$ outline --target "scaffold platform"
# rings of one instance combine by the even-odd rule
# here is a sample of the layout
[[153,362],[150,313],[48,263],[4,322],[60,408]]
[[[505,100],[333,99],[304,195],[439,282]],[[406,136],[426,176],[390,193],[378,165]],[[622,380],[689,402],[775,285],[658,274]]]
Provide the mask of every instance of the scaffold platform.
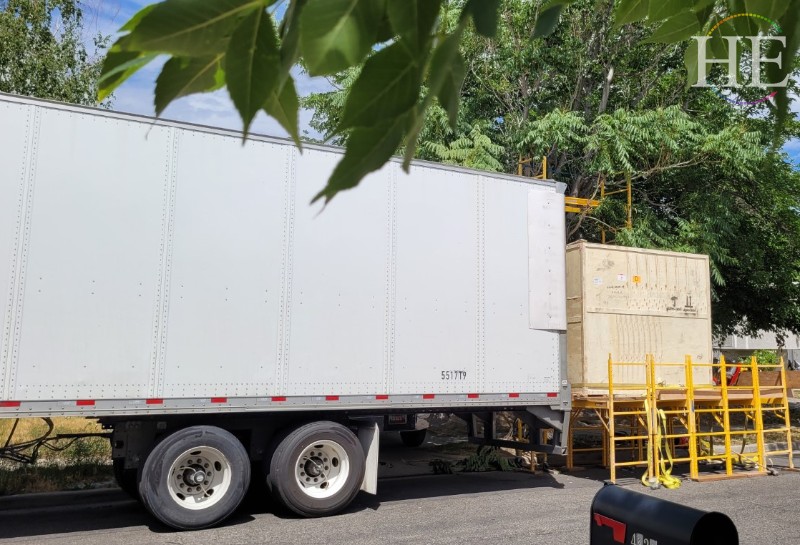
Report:
[[[728,384],[728,370],[731,366],[722,357],[719,363],[695,363],[688,355],[683,363],[659,363],[650,354],[641,362],[616,362],[609,355],[607,393],[573,396],[568,439],[567,470],[575,469],[577,459],[593,453],[596,462],[609,469],[611,482],[616,482],[619,468],[645,467],[641,482],[654,488],[660,485],[677,486],[672,470],[674,464],[689,463],[688,477],[700,481],[759,476],[772,472],[771,457],[782,456],[788,457],[787,469],[794,470],[791,422],[784,364],[763,365],[754,358],[740,370],[752,374],[751,385]],[[697,368],[713,368],[712,376],[724,377],[717,384],[695,384],[693,377]],[[666,367],[683,367],[683,384],[668,384],[658,376],[677,374],[659,371]],[[760,384],[760,370],[779,370],[775,384]],[[784,449],[765,452],[767,440],[785,445]],[[626,383],[615,383],[615,371],[623,367]],[[748,443],[756,446],[745,449]],[[594,393],[598,385],[592,385]]]

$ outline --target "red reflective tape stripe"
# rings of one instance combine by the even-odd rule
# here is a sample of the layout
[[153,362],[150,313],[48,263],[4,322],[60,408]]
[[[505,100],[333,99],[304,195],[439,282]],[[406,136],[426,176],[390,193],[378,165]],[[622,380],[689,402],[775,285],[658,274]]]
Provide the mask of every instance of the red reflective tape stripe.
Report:
[[151,399],[146,399],[146,404],[149,405],[159,405],[164,403],[164,400],[160,398],[149,398]]
[[435,398],[435,394],[423,394],[422,398],[425,399],[433,399]]
[[471,399],[475,399],[479,398],[479,394],[473,393],[467,395],[467,398]]
[[510,398],[519,398],[520,396],[520,394],[518,393],[509,393],[508,396]]
[[621,543],[625,544],[626,524],[607,517],[598,513],[594,513],[594,520],[597,526],[601,527],[606,526],[612,529],[612,535],[615,542]]
[[337,395],[329,395],[325,397],[326,402],[327,401],[337,401],[339,400],[339,396]]
[[227,403],[227,397],[213,397],[210,399],[211,403]]
[[0,401],[0,408],[12,408],[19,407],[21,406],[21,402],[19,401]]
[[272,402],[284,402],[288,399],[284,396],[274,396],[270,398]]
[[77,406],[94,406],[95,404],[95,400],[77,400],[76,403]]
[[380,395],[376,395],[375,398],[377,400],[388,400],[389,398],[389,396],[384,394]]
[[558,393],[556,392],[551,392],[546,394],[548,398],[553,398],[558,397]]

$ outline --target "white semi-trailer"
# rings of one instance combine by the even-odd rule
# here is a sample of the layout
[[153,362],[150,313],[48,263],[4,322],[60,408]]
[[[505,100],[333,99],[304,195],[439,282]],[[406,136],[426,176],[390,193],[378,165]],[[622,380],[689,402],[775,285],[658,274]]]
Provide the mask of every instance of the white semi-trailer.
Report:
[[404,429],[407,443],[421,442],[424,431],[413,431],[416,413],[452,412],[467,420],[473,440],[496,445],[493,414],[502,410],[518,411],[532,427],[530,437],[551,436],[549,444],[527,444],[530,450],[562,453],[570,395],[565,368],[564,185],[416,161],[407,175],[395,160],[323,209],[309,204],[341,157],[340,149],[307,144],[301,154],[288,140],[254,136],[244,144],[235,132],[0,94],[0,418],[79,416],[98,419],[110,430],[117,480],[163,522],[181,530],[205,527],[223,520],[237,507],[253,478],[265,478],[273,495],[290,510],[309,517],[343,510],[360,490],[376,492],[379,429]]

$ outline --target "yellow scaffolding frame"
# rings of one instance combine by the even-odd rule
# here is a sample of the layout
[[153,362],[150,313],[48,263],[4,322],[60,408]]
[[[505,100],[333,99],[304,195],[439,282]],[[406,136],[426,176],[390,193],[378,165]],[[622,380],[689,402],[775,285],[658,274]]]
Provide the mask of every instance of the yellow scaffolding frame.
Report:
[[[600,205],[600,200],[575,197],[569,196],[565,196],[565,212],[572,213],[579,213],[596,208]],[[532,177],[538,179],[548,179],[547,155],[541,158],[541,171],[539,175],[533,175]],[[524,176],[524,164],[533,165],[534,158],[523,159],[520,155],[517,165],[517,175]]]
[[[573,469],[575,453],[601,452],[602,465],[610,470],[610,481],[616,482],[618,467],[647,466],[642,481],[654,487],[660,481],[669,484],[673,463],[689,463],[689,478],[699,481],[765,475],[769,464],[765,449],[765,434],[783,434],[786,441],[786,448],[768,454],[788,456],[788,469],[794,470],[792,435],[784,362],[765,366],[752,357],[748,367],[754,383],[748,386],[727,385],[727,380],[721,380],[719,385],[695,385],[694,369],[706,367],[719,368],[721,378],[727,376],[728,363],[722,357],[719,364],[694,363],[689,355],[683,363],[656,363],[653,355],[647,355],[644,362],[616,362],[608,355],[608,392],[597,395],[574,395],[568,442],[567,469]],[[644,383],[618,383],[614,381],[615,368],[637,366],[643,370]],[[656,380],[656,370],[661,367],[683,367],[685,384],[667,384]],[[575,433],[600,432],[601,447],[575,447]],[[779,385],[760,385],[759,370],[779,367]],[[700,463],[708,464],[719,463],[724,467],[724,473],[700,474]],[[731,422],[731,414],[741,414],[744,418],[744,429],[734,429]],[[780,423],[777,427],[765,427],[764,413],[772,413]],[[679,439],[686,442],[687,456],[677,457],[676,443]],[[755,435],[755,452],[744,454],[747,438]],[[580,420],[588,414],[595,416],[600,424],[588,426]],[[724,447],[723,452],[714,453],[714,440],[721,437]],[[741,453],[734,453],[733,441],[741,438]],[[627,459],[617,455],[628,451]],[[752,430],[746,427],[752,421]],[[741,466],[747,471],[737,471]]]

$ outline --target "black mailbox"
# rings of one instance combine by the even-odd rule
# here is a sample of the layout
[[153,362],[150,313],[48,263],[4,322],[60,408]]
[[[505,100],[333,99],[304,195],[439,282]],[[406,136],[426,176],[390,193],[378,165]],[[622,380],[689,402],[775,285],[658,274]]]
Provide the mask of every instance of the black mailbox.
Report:
[[706,512],[635,492],[613,485],[607,485],[596,494],[591,508],[590,545],[739,545],[738,533],[732,521],[726,515],[715,512]]

